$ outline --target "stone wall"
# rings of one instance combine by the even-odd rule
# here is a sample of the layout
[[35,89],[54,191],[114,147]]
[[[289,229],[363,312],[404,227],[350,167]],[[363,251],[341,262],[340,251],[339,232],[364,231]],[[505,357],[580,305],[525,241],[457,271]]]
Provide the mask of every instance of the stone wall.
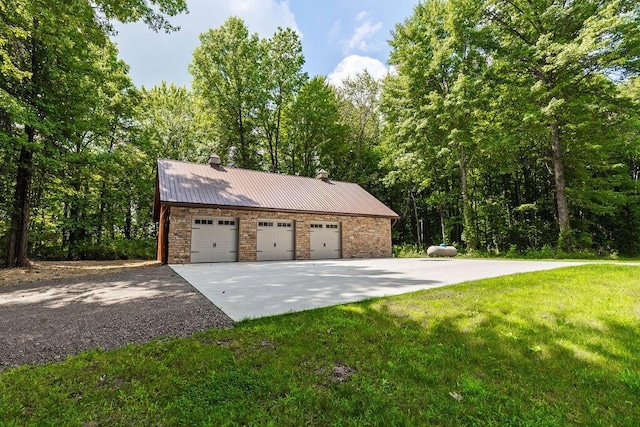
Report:
[[342,258],[370,258],[391,257],[391,220],[387,218],[359,217],[325,214],[286,213],[233,209],[176,207],[172,206],[170,212],[170,222],[168,236],[168,263],[190,263],[191,222],[192,216],[229,217],[239,218],[239,261],[256,261],[257,251],[257,218],[295,220],[295,229],[296,259],[303,260],[310,259],[310,222],[318,221],[341,222]]

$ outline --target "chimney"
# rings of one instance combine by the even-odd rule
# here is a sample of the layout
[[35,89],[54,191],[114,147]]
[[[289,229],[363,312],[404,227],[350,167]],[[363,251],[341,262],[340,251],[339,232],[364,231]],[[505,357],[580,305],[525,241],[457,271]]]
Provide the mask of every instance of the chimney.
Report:
[[323,181],[323,182],[327,182],[328,180],[328,172],[323,169],[321,169],[318,173],[316,177],[316,179],[319,179]]
[[221,164],[221,162],[220,158],[217,154],[213,153],[210,155],[209,164],[212,168],[219,169]]

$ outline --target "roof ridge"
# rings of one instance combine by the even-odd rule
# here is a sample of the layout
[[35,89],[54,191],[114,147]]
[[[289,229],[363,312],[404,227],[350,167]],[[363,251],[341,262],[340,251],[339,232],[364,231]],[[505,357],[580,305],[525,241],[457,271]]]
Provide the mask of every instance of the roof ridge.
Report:
[[[280,176],[284,176],[314,180],[318,180],[318,178],[311,177],[298,175],[294,175],[286,173],[274,172],[244,168],[229,166],[221,165],[222,167],[232,169],[232,170],[254,172]],[[186,164],[199,166],[206,167],[211,167],[207,164],[187,161],[170,159],[158,158],[158,161],[165,160],[163,161],[177,162]],[[359,183],[338,180],[330,179],[328,180],[331,182],[357,185],[361,187]]]

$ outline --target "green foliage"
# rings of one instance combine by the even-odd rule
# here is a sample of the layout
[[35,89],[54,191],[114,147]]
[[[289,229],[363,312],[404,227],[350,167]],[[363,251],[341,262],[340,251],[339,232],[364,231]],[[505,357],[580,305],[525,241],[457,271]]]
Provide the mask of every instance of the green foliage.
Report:
[[319,169],[326,168],[332,172],[336,172],[328,163],[332,160],[344,162],[344,158],[337,153],[332,153],[332,147],[343,147],[345,128],[339,124],[340,118],[339,109],[335,91],[326,81],[325,77],[314,77],[301,87],[294,101],[290,103],[284,111],[283,124],[285,135],[285,140],[281,157],[282,170],[292,174],[299,174],[303,176],[315,176]]
[[260,50],[261,56],[260,68],[262,97],[257,114],[262,138],[269,156],[270,172],[280,172],[280,162],[281,142],[283,131],[284,108],[291,103],[302,86],[307,81],[308,77],[302,70],[304,60],[300,38],[294,30],[278,28],[272,38],[261,40]]
[[106,352],[96,350],[43,366],[25,366],[0,373],[0,424],[219,425],[545,425],[590,424],[635,426],[640,415],[637,399],[640,383],[640,327],[637,314],[638,267],[618,265],[591,265],[503,277],[339,306],[243,322],[228,330],[209,330],[184,339],[166,339]]
[[115,20],[126,23],[131,22],[142,21],[155,31],[162,30],[166,32],[170,32],[179,29],[170,24],[166,16],[174,16],[187,11],[187,7],[186,0],[97,0],[93,3],[98,11],[103,16],[102,23],[108,29],[112,29],[108,21]]
[[[443,240],[463,241],[469,249],[505,253],[514,244],[519,253],[549,245],[563,251],[637,254],[637,151],[640,144],[638,137],[637,80],[630,78],[639,72],[637,57],[640,50],[640,10],[630,2],[586,2],[502,1],[434,0],[421,3],[404,23],[398,24],[390,42],[393,49],[390,61],[398,72],[385,80],[382,96],[384,122],[382,150],[387,187],[407,196],[395,198],[393,207],[402,214],[397,241],[418,242],[441,235]],[[425,236],[419,236],[418,221],[426,222]]]
[[146,239],[139,239],[133,240],[121,239],[104,241],[98,244],[92,244],[88,243],[81,246],[79,251],[80,259],[97,260],[132,260],[143,259],[150,260],[156,258],[156,238],[148,238]]
[[221,159],[229,164],[239,167],[253,169],[261,167],[261,159],[258,153],[259,142],[256,133],[258,126],[256,112],[261,100],[260,70],[259,66],[261,54],[259,40],[257,34],[250,35],[243,21],[235,16],[227,20],[224,25],[200,35],[200,45],[194,52],[193,61],[188,68],[194,77],[193,84],[194,91],[204,102],[206,107],[214,113],[217,119],[216,123],[220,137],[218,148]]
[[141,101],[137,107],[136,116],[140,127],[139,138],[149,162],[154,163],[157,158],[164,158],[177,160],[205,162],[214,150],[215,133],[214,124],[215,120],[211,113],[204,108],[200,100],[192,92],[185,88],[163,82],[160,86],[149,89],[143,88],[141,92]]
[[[365,70],[365,71],[343,81],[337,91],[339,106],[340,120],[347,134],[341,139],[334,139],[333,144],[328,144],[323,157],[325,166],[330,169],[343,180],[357,182],[369,189],[374,186],[379,184],[378,166],[379,160],[374,147],[379,143],[381,122],[379,108],[379,101],[381,90],[380,82],[375,79]],[[349,163],[343,162],[344,158],[350,158]]]
[[184,0],[113,0],[57,2],[20,0],[0,5],[0,237],[3,258],[12,265],[33,257],[123,256],[110,242],[152,238],[156,232],[151,216],[156,157],[203,162],[215,150],[227,165],[311,176],[324,167],[331,179],[357,182],[401,215],[392,231],[393,243],[423,246],[433,243],[462,242],[461,251],[514,256],[554,250],[553,257],[576,253],[631,256],[640,252],[640,78],[640,11],[635,1],[546,2],[541,0],[429,0],[417,5],[408,20],[397,25],[390,41],[392,71],[381,83],[365,72],[332,87],[321,75],[310,79],[303,71],[302,39],[293,29],[278,29],[272,37],[260,39],[238,17],[204,33],[190,65],[194,90],[167,84],[137,91],[109,38],[112,20],[127,22],[142,20],[155,30],[174,30],[166,18],[186,10]]
[[[107,238],[99,243],[83,242],[78,245],[74,252],[72,258],[80,260],[149,260],[156,259],[156,247],[157,243],[155,238],[129,240],[122,238],[112,240]],[[67,249],[54,242],[41,244],[35,252],[37,259],[45,261],[50,260],[59,260],[69,258]]]
[[392,250],[393,257],[400,258],[422,258],[427,256],[426,251],[422,248],[415,245],[407,244],[402,245],[393,245]]
[[166,18],[186,10],[183,0],[114,0],[57,2],[48,0],[26,1],[18,0],[7,7],[5,1],[0,6],[0,155],[3,161],[0,204],[1,222],[0,230],[7,244],[2,248],[3,257],[10,266],[26,264],[27,255],[39,257],[38,250],[58,246],[54,251],[68,258],[78,257],[82,246],[100,243],[107,232],[112,240],[119,238],[148,237],[153,231],[144,215],[148,213],[149,195],[141,205],[141,193],[134,190],[150,191],[143,182],[152,178],[144,174],[145,170],[136,169],[141,156],[129,157],[134,152],[135,128],[132,118],[137,95],[128,75],[128,66],[118,59],[117,50],[108,38],[111,19],[127,22],[142,20],[154,29],[172,30]]

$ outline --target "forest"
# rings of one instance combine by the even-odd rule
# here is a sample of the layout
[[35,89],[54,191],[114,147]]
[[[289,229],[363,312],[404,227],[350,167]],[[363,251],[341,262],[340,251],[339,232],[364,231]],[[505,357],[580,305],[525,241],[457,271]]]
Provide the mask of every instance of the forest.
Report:
[[333,179],[358,183],[397,212],[402,218],[392,227],[394,245],[454,244],[464,252],[485,254],[580,253],[596,256],[638,255],[640,249],[640,5],[634,0],[424,0],[390,35],[389,75],[378,81],[365,71],[333,87],[324,76],[307,76],[300,35],[283,27],[267,39],[251,33],[240,17],[202,34],[188,69],[193,78],[190,88],[164,83],[156,87],[135,87],[111,39],[114,22],[144,21],[152,30],[172,32],[171,17],[187,10],[185,0],[14,0],[0,4],[0,264],[9,267],[28,265],[29,260],[155,258],[156,227],[151,216],[157,158],[203,162],[215,151],[228,166],[311,176],[323,167]]

